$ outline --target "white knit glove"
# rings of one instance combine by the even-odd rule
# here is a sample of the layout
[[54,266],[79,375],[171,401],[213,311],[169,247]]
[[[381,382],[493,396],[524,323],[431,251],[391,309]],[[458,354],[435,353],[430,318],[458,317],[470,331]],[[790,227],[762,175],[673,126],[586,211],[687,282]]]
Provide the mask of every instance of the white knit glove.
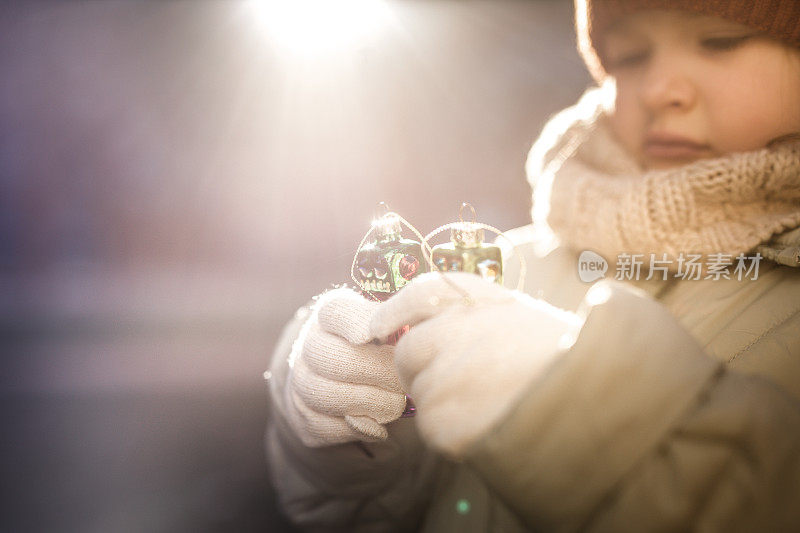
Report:
[[287,385],[285,391],[286,417],[295,432],[307,446],[317,447],[352,441],[377,441],[386,439],[388,435],[384,424],[398,419],[404,410],[406,399],[394,367],[392,346],[370,343],[369,322],[379,303],[369,301],[352,290],[339,288],[327,292],[318,297],[311,313],[292,349]]
[[516,291],[512,291],[468,273],[431,273],[417,277],[387,302],[380,304],[372,319],[370,330],[372,337],[382,338],[406,323],[412,327],[400,340],[395,349],[395,361],[403,386],[417,406],[416,420],[422,436],[431,445],[456,457],[501,419],[559,352],[571,346],[582,322],[577,316]]

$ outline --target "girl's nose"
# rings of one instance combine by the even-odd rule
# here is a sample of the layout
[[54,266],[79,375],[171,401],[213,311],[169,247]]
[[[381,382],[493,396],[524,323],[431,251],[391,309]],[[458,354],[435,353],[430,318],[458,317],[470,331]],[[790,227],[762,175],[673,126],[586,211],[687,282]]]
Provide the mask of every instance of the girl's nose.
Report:
[[650,66],[644,78],[641,93],[642,102],[649,109],[654,112],[666,110],[689,110],[695,105],[697,97],[696,85],[687,69],[683,68],[676,57],[671,60],[653,61]]

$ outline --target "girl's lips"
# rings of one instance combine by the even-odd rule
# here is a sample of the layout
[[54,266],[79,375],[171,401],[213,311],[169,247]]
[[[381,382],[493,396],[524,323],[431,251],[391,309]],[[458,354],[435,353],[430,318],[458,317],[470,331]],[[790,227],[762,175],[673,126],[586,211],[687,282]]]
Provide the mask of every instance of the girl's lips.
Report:
[[651,134],[646,137],[643,149],[644,155],[649,158],[658,159],[694,159],[709,155],[711,150],[709,145],[697,142],[687,138],[670,134],[662,133],[657,134]]

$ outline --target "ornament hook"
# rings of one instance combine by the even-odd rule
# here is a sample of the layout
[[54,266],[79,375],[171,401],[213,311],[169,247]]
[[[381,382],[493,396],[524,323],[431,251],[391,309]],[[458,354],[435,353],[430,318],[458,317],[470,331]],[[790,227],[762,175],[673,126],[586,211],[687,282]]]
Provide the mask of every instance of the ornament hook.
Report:
[[380,201],[378,205],[378,209],[380,213],[378,216],[381,217],[386,215],[390,213],[391,212],[389,208],[387,203],[383,201]]
[[463,202],[459,210],[459,222],[465,222],[463,215],[464,215],[464,208],[468,208],[471,213],[471,220],[468,222],[475,223],[477,220],[476,212],[474,208],[471,204],[467,202]]

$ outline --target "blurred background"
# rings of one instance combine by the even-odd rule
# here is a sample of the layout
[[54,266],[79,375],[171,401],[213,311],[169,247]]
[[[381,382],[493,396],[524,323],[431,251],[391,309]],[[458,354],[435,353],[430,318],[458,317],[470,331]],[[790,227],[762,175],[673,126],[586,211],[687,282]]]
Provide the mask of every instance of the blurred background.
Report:
[[3,2],[0,7],[0,297],[3,507],[0,531],[289,531],[276,509],[263,458],[262,436],[267,415],[267,388],[262,376],[281,326],[313,295],[348,278],[353,253],[382,200],[424,232],[456,219],[461,201],[472,202],[481,221],[506,230],[529,222],[530,195],[523,168],[527,151],[549,115],[574,102],[590,81],[574,47],[571,0],[373,0],[199,1],[162,2],[78,1]]

